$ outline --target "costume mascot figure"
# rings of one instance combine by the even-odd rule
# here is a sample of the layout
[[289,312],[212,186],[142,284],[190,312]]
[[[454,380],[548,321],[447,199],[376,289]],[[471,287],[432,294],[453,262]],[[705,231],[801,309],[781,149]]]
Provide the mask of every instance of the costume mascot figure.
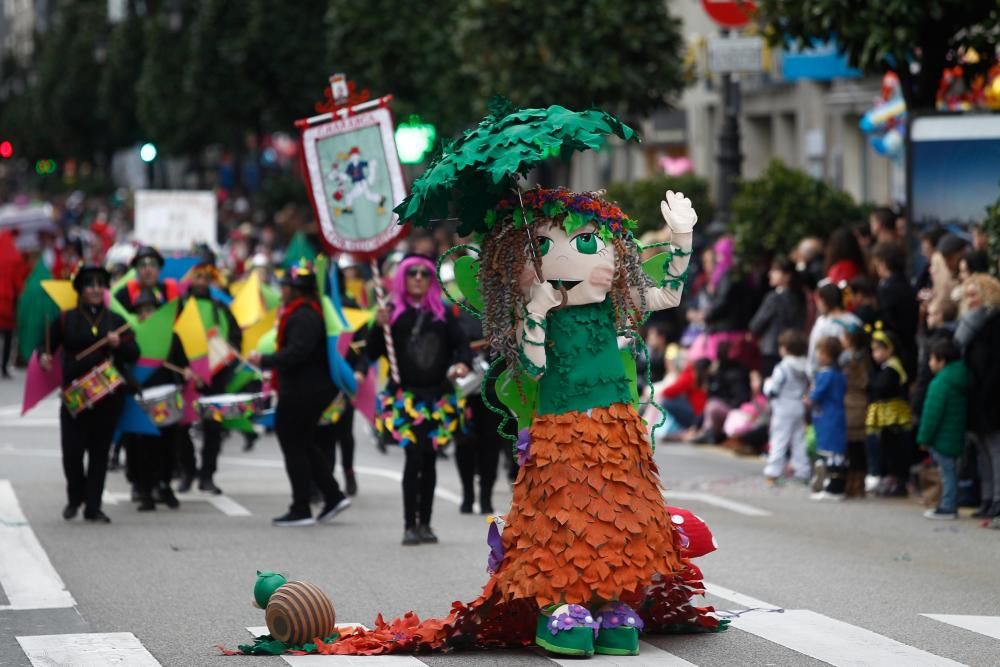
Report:
[[703,592],[700,571],[688,559],[713,551],[716,543],[704,523],[688,511],[666,506],[647,427],[638,411],[634,358],[645,351],[638,332],[648,313],[680,304],[697,215],[685,195],[668,191],[661,204],[662,219],[672,238],[668,248],[644,262],[634,234],[638,224],[597,192],[520,187],[517,178],[541,160],[600,145],[607,134],[631,140],[634,131],[598,109],[575,113],[562,107],[520,110],[493,106],[493,114],[453,144],[414,185],[412,195],[396,209],[403,220],[424,226],[456,209],[462,224],[458,232],[476,236],[479,256],[455,263],[459,287],[483,321],[484,334],[498,357],[491,370],[499,396],[521,427],[514,449],[521,463],[510,510],[489,525],[489,579],[479,598],[468,604],[455,602],[448,617],[420,621],[412,613],[388,623],[379,617],[372,629],[352,628],[316,651],[335,654],[373,654],[468,648],[538,646],[558,655],[638,655],[640,633],[712,632],[726,627],[707,607],[694,607],[692,597]]

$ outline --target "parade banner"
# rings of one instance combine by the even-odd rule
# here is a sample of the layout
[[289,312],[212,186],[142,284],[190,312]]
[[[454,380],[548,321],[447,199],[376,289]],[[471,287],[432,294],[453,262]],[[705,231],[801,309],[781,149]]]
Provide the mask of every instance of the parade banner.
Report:
[[346,252],[359,257],[372,258],[395,243],[404,231],[392,209],[407,195],[395,145],[393,123],[389,110],[385,106],[343,117],[333,114],[330,121],[301,127],[303,156],[306,170],[306,178],[324,243],[331,252]]
[[135,195],[135,239],[145,245],[150,245],[164,251],[188,251],[197,244],[204,243],[217,250],[217,206],[215,195],[209,191],[138,191]]

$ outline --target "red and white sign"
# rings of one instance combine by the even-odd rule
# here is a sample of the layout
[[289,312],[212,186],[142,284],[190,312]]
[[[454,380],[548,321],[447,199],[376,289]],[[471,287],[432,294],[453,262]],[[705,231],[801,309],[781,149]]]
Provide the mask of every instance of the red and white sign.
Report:
[[702,5],[708,15],[720,26],[728,28],[740,28],[750,23],[751,16],[756,10],[756,3],[752,0],[701,0]]

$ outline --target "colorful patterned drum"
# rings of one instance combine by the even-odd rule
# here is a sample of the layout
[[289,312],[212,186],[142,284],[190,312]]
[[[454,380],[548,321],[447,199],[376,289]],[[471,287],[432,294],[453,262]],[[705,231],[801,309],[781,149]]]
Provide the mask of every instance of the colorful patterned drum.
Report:
[[272,394],[268,393],[241,393],[239,394],[228,394],[202,397],[196,401],[196,408],[200,417],[204,420],[219,422],[244,419],[255,417],[271,408]]
[[62,393],[64,404],[71,415],[75,416],[81,412],[92,407],[100,400],[112,394],[116,389],[124,384],[124,379],[109,359],[93,368],[86,374],[75,380]]
[[157,427],[169,426],[178,423],[183,417],[183,400],[180,386],[174,385],[160,385],[143,389],[136,400]]

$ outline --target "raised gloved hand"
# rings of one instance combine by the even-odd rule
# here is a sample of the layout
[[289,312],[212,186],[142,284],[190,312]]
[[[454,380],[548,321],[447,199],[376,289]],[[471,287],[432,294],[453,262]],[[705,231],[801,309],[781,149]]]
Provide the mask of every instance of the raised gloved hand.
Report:
[[697,214],[694,210],[690,200],[681,193],[668,190],[665,195],[665,199],[661,203],[661,213],[668,227],[673,233],[680,234],[691,233],[697,221]]
[[530,297],[527,307],[528,312],[532,314],[543,316],[547,315],[550,310],[562,304],[562,294],[548,282],[540,282],[536,279],[532,284],[530,290]]

